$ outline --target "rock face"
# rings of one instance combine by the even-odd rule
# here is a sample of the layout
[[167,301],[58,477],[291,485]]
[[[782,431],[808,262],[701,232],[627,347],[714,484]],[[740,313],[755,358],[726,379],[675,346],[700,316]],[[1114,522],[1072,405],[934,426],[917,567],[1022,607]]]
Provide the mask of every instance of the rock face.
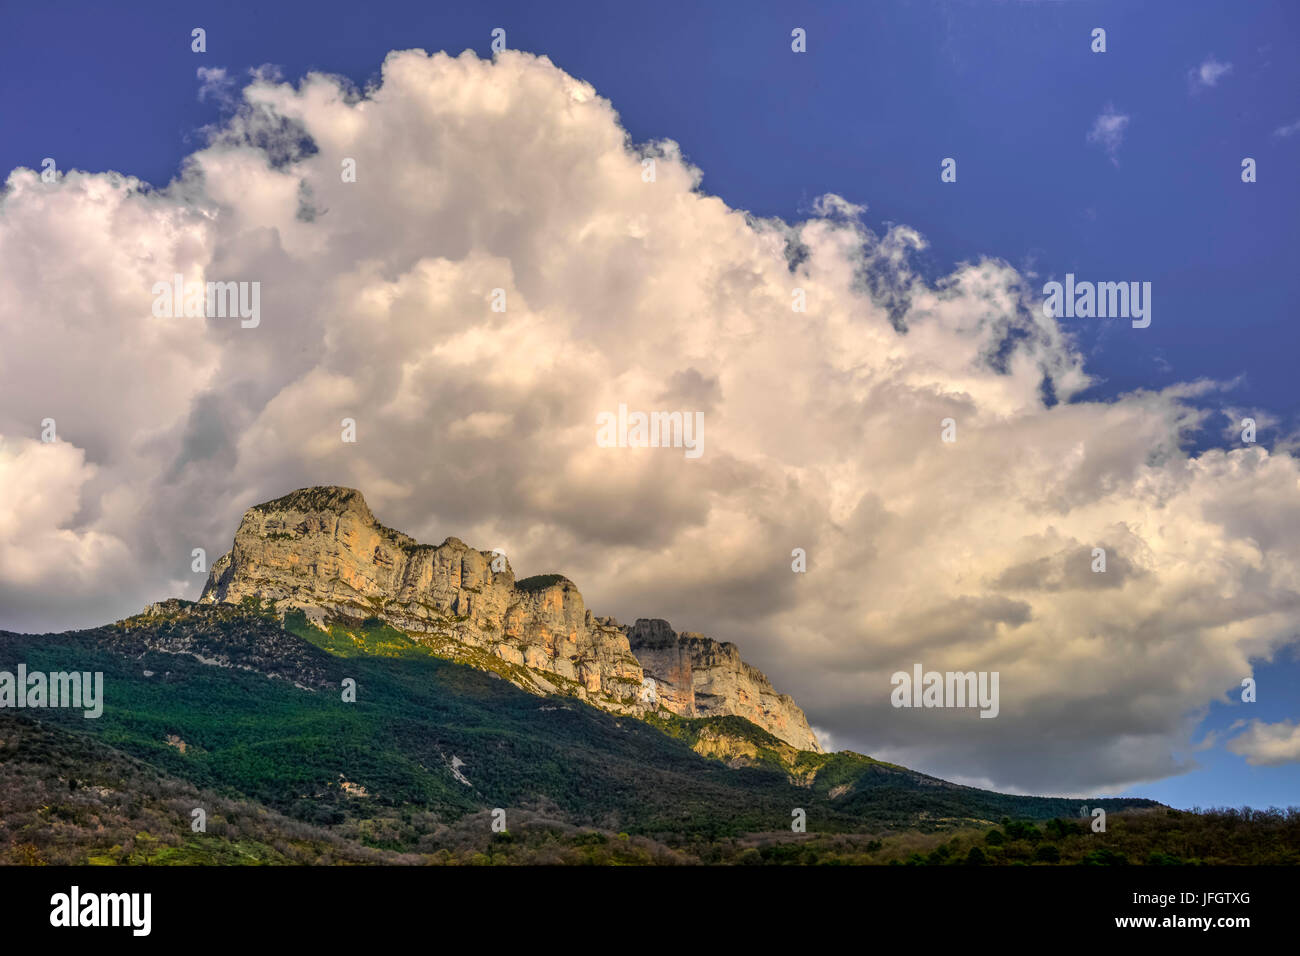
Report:
[[631,649],[647,674],[654,677],[659,700],[668,709],[681,715],[703,717],[737,715],[747,719],[785,741],[805,750],[821,751],[802,711],[789,695],[779,694],[762,672],[742,660],[735,644],[719,642],[693,632],[674,633],[667,621],[639,619],[626,631]]
[[741,715],[798,748],[821,752],[804,715],[790,697],[777,694],[763,674],[741,660],[735,646],[692,634],[675,634],[665,621],[640,621],[625,630],[614,619],[592,616],[576,586],[562,575],[544,575],[517,581],[504,555],[472,549],[454,537],[438,546],[424,545],[377,522],[359,491],[338,487],[314,487],[250,508],[242,519],[231,551],[214,562],[200,602],[209,604],[257,601],[283,612],[300,608],[312,621],[376,618],[429,643],[455,641],[513,664],[512,679],[521,686],[544,693],[570,693],[606,710],[641,715],[661,707],[681,716]]

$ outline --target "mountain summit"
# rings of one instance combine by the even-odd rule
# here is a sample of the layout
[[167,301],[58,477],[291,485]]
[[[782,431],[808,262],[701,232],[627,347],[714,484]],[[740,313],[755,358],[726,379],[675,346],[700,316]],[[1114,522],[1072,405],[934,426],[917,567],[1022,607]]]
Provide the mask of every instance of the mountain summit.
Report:
[[762,672],[743,661],[736,646],[689,632],[675,633],[667,621],[638,619],[630,628],[590,612],[576,586],[561,574],[541,575],[517,581],[504,554],[473,549],[453,536],[436,546],[423,544],[378,522],[358,490],[332,486],[304,488],[247,510],[236,533],[232,549],[213,564],[200,603],[260,603],[281,613],[300,612],[322,628],[333,620],[381,620],[446,657],[489,668],[524,689],[543,694],[567,694],[609,711],[645,717],[661,709],[685,717],[741,716],[802,751],[823,752],[802,711],[788,695],[779,694]]

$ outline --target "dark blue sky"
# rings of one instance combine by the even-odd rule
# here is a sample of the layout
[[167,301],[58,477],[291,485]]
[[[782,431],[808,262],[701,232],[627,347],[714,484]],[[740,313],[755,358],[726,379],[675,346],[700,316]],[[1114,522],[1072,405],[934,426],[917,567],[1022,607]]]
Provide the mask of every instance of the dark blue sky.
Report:
[[[316,68],[366,82],[390,49],[415,47],[487,53],[492,27],[504,26],[511,47],[545,54],[612,100],[635,140],[671,136],[704,171],[704,189],[756,214],[798,217],[821,192],[833,191],[868,205],[867,222],[914,225],[930,242],[926,270],[937,275],[961,259],[993,254],[1041,274],[1152,281],[1153,326],[1140,332],[1089,322],[1079,327],[1102,395],[1205,377],[1246,380],[1229,396],[1232,405],[1268,408],[1291,429],[1300,413],[1293,377],[1300,272],[1293,263],[1300,210],[1300,131],[1281,137],[1273,131],[1300,120],[1299,3],[772,3],[540,4],[326,3],[132,3],[128,9],[95,3],[13,6],[0,44],[0,100],[5,104],[0,167],[37,166],[47,154],[66,167],[128,171],[158,185],[171,178],[218,107],[196,102],[195,67],[278,65],[290,79]],[[1107,104],[1130,118],[1115,164],[1084,136]],[[1187,73],[1210,57],[1233,66],[1214,86],[1192,90]],[[788,35],[794,25],[808,30],[809,54],[791,56]],[[1238,166],[1245,155],[1258,160],[1259,182],[1242,184]],[[958,183],[939,183],[939,160],[958,159]],[[208,54],[190,53],[189,30],[207,29]],[[1091,53],[1090,30],[1107,29],[1108,52]]]
[[[770,2],[543,3],[314,2],[189,4],[170,2],[9,4],[0,36],[0,168],[33,167],[51,155],[61,169],[118,170],[164,185],[219,114],[215,102],[198,103],[197,67],[224,67],[235,75],[272,63],[290,80],[317,69],[367,82],[392,48],[488,52],[492,28],[504,27],[510,47],[545,55],[610,98],[634,140],[671,137],[704,172],[703,189],[755,214],[797,218],[825,191],[868,205],[867,224],[907,223],[932,244],[920,258],[928,276],[944,275],[960,260],[996,255],[1046,281],[1072,271],[1082,279],[1151,281],[1153,324],[1145,330],[1095,320],[1076,323],[1099,397],[1202,378],[1242,381],[1234,390],[1206,401],[1276,415],[1285,434],[1300,424],[1296,386],[1300,130],[1278,132],[1300,121],[1300,4],[1289,2],[1106,3]],[[1296,768],[1252,768],[1219,751],[1210,769],[1141,792],[1174,802],[1300,802]],[[1260,669],[1261,703],[1250,715],[1276,721],[1294,715],[1300,666],[1291,661]],[[1113,159],[1085,136],[1106,107],[1130,118]],[[1210,58],[1232,67],[1212,85],[1194,82],[1190,73]],[[1241,706],[1214,710],[1205,727],[1221,729],[1240,715]],[[1242,184],[1239,163],[1248,155],[1258,162],[1258,183]],[[790,30],[807,29],[808,54],[790,54]],[[940,183],[940,160],[958,161],[958,183]],[[190,52],[190,29],[207,30],[207,54]],[[1092,28],[1107,30],[1107,53],[1090,52]],[[1279,430],[1262,429],[1260,439],[1270,445]]]

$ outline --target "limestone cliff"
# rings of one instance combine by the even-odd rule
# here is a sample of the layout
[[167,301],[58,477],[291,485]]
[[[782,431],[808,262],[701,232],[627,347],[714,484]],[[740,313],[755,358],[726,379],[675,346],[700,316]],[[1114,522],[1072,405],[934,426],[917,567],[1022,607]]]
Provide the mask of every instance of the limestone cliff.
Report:
[[377,618],[433,646],[445,647],[450,640],[518,666],[507,671],[514,682],[539,693],[570,693],[606,710],[641,715],[661,708],[683,716],[740,715],[798,748],[821,752],[804,715],[790,697],[777,694],[764,674],[742,661],[735,646],[688,633],[678,635],[663,621],[640,621],[626,630],[612,619],[592,616],[576,586],[562,575],[545,575],[517,581],[504,555],[475,550],[453,537],[438,546],[424,545],[377,522],[359,491],[337,487],[312,487],[248,509],[236,533],[232,550],[213,563],[201,603],[262,602],[282,612],[298,608],[314,621]]
[[803,713],[789,695],[779,694],[761,671],[742,660],[735,644],[715,641],[700,634],[690,632],[674,633],[667,621],[639,619],[626,631],[631,649],[646,673],[655,677],[657,697],[670,711],[684,716],[703,717],[734,715],[744,717],[783,740],[805,750],[821,752]]

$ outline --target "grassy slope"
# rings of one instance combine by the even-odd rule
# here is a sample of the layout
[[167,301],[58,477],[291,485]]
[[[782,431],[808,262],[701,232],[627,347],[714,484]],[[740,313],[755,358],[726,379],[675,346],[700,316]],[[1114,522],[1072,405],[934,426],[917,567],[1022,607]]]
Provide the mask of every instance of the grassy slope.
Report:
[[[742,718],[686,721],[668,716],[653,724],[606,713],[571,699],[529,695],[488,671],[447,661],[398,632],[378,624],[322,631],[291,618],[288,631],[252,611],[195,609],[188,625],[144,619],[90,631],[40,636],[0,635],[0,667],[11,669],[21,659],[33,670],[104,671],[106,708],[100,720],[84,720],[79,712],[47,710],[38,715],[51,725],[92,736],[176,779],[260,803],[304,822],[338,826],[373,821],[361,838],[373,846],[407,850],[438,826],[491,807],[532,808],[572,823],[638,834],[668,834],[709,839],[752,832],[788,830],[791,809],[804,808],[810,832],[863,831],[889,827],[941,828],[1011,816],[1043,819],[1077,812],[1078,801],[1009,796],[959,787],[855,754],[801,754]],[[208,666],[189,656],[143,649],[138,639],[165,635],[209,658],[224,652],[234,667]],[[696,753],[702,737],[752,749],[754,754],[728,764]],[[278,671],[266,648],[291,664],[278,668],[287,675],[310,674],[314,691],[263,674]],[[357,703],[343,703],[338,687],[347,676],[358,682]],[[1113,810],[1143,801],[1089,801]],[[470,785],[459,782],[448,765],[455,757]],[[170,735],[185,741],[185,753],[166,742]]]

